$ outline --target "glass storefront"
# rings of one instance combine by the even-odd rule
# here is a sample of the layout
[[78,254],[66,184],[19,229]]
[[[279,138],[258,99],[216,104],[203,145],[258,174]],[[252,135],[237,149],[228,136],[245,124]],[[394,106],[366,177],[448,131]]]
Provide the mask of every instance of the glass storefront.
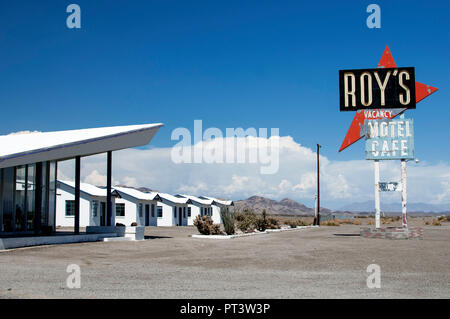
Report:
[[[0,234],[11,235],[9,234],[33,233],[37,228],[54,229],[55,220],[56,186],[56,171],[57,167],[56,162],[52,161],[25,165],[0,169]],[[40,210],[40,221],[37,217]]]

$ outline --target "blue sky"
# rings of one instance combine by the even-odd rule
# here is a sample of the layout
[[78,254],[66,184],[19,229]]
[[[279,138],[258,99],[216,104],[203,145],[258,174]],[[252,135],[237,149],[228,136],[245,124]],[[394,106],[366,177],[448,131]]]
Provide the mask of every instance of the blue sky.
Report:
[[416,80],[440,88],[437,93],[418,104],[418,109],[406,113],[416,119],[416,156],[428,161],[446,160],[450,154],[448,135],[445,130],[449,115],[449,21],[450,3],[446,1],[377,1],[381,8],[382,29],[367,29],[366,22],[366,6],[372,2],[354,1],[172,1],[72,1],[80,5],[82,12],[82,29],[67,29],[65,22],[67,1],[13,1],[0,4],[0,103],[2,107],[1,133],[23,130],[54,130],[151,122],[162,122],[166,125],[151,144],[158,146],[174,145],[169,136],[172,129],[178,127],[193,127],[193,119],[202,119],[205,127],[280,127],[280,135],[289,135],[303,145],[311,147],[317,142],[324,145],[323,152],[333,159],[354,159],[363,157],[363,141],[339,155],[337,151],[354,113],[340,113],[338,107],[338,70],[348,68],[368,68],[376,66],[385,46],[389,44],[398,66],[416,66]]
[[[202,119],[204,127],[218,127],[224,132],[226,127],[280,127],[280,136],[290,136],[298,143],[312,149],[317,142],[323,145],[321,152],[331,160],[343,161],[364,159],[364,142],[360,142],[339,154],[338,149],[353,117],[353,112],[339,112],[338,69],[375,68],[385,47],[389,45],[398,66],[416,66],[416,80],[439,88],[438,92],[419,103],[416,110],[408,111],[406,115],[415,119],[416,156],[427,163],[448,162],[450,151],[447,126],[450,115],[449,72],[450,3],[446,1],[177,1],[74,1],[2,1],[0,6],[0,103],[2,110],[0,134],[25,130],[48,131],[91,127],[160,122],[165,124],[150,145],[157,147],[168,147],[177,143],[170,140],[171,131],[178,127],[193,128],[194,119]],[[66,24],[66,6],[76,2],[81,8],[81,29],[67,29]],[[366,25],[366,6],[376,2],[381,8],[381,29],[369,29]]]

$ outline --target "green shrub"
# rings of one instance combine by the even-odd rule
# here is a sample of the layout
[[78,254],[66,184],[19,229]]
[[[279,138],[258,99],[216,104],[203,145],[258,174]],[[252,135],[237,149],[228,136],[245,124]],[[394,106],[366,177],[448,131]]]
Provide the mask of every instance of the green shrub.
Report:
[[218,224],[213,224],[213,222],[208,215],[203,216],[197,215],[197,216],[194,221],[194,224],[197,228],[200,234],[207,235],[218,235],[222,233],[220,229],[220,225]]
[[243,232],[247,232],[252,230],[255,228],[256,220],[256,216],[252,211],[248,210],[244,210],[244,212],[237,212],[234,214],[234,218],[236,222],[236,227]]
[[280,223],[278,219],[273,217],[267,217],[267,229],[279,229],[280,227]]
[[266,210],[264,209],[261,216],[257,217],[255,221],[255,225],[256,229],[260,231],[264,231],[266,230],[268,225],[267,218]]
[[222,207],[220,211],[220,213],[222,221],[224,228],[224,230],[227,235],[231,235],[235,234],[235,223],[233,214],[227,209],[223,207]]

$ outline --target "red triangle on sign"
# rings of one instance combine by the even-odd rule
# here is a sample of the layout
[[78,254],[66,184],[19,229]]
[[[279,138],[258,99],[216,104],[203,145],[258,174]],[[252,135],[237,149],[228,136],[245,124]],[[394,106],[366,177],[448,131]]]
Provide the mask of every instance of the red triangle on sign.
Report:
[[[339,152],[351,145],[359,140],[365,136],[361,129],[364,124],[366,118],[364,110],[360,110],[356,112],[356,113],[345,137],[340,147]],[[438,89],[434,87],[424,84],[415,81],[416,99],[416,104],[422,100],[437,91]],[[390,50],[387,45],[380,60],[377,67],[380,68],[395,68],[397,67],[394,60]],[[392,116],[388,118],[393,118],[404,112],[407,109],[392,109]]]

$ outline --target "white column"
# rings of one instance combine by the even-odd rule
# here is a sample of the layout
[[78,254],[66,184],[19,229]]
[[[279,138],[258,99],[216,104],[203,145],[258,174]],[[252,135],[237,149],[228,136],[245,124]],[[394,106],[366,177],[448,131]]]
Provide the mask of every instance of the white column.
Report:
[[402,226],[407,229],[407,213],[406,209],[407,201],[406,182],[406,160],[402,159],[401,162],[401,173],[402,193]]
[[379,165],[379,160],[375,160],[374,163],[374,167],[375,187],[375,218],[376,228],[380,228],[380,195],[379,184],[380,180]]

